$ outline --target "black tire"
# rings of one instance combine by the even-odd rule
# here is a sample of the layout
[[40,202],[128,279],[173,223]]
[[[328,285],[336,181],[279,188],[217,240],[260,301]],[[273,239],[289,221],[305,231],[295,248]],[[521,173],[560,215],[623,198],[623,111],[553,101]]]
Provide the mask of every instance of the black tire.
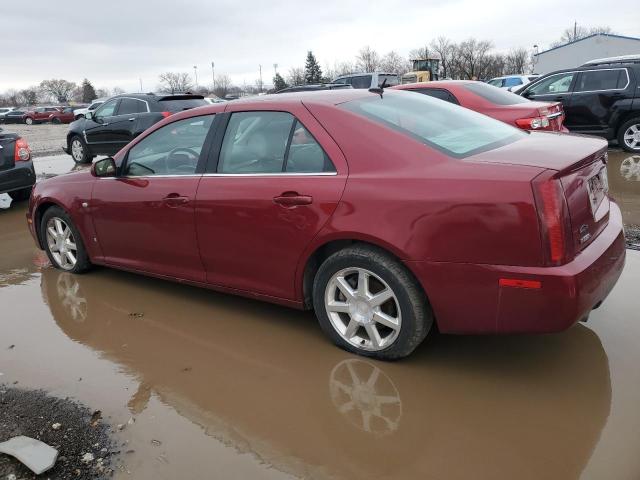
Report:
[[27,188],[14,191],[8,193],[11,198],[14,202],[24,201],[29,199],[30,195],[31,195],[32,187]]
[[[82,164],[91,163],[93,157],[90,153],[88,147],[80,135],[75,135],[70,138],[69,143],[69,152],[71,156],[75,163]],[[81,149],[81,153],[75,155],[73,149],[76,142],[80,149]]]
[[[78,230],[73,223],[69,215],[60,207],[54,206],[47,209],[42,216],[40,224],[40,240],[53,266],[61,270],[73,273],[83,273],[89,270],[92,266],[88,254]],[[76,264],[71,268],[64,268],[56,259],[50,249],[47,239],[46,231],[48,222],[54,218],[60,218],[71,230],[76,247]]]
[[61,124],[61,120],[59,118],[55,117],[52,120],[52,124]]
[[[382,360],[395,360],[408,356],[422,343],[434,324],[434,317],[427,298],[417,281],[404,265],[382,249],[366,245],[356,244],[333,254],[322,263],[314,279],[313,292],[313,303],[317,318],[324,333],[338,346],[348,351],[361,355]],[[400,329],[394,341],[386,348],[375,351],[367,350],[345,340],[332,324],[325,306],[325,292],[332,277],[338,272],[352,268],[361,268],[373,273],[385,282],[395,295],[402,319]]]
[[620,147],[629,152],[636,153],[640,153],[640,140],[636,141],[636,145],[634,148],[626,143],[624,137],[626,131],[635,125],[638,132],[640,132],[640,117],[635,117],[622,124],[618,130],[617,136],[617,140]]
[[80,114],[75,116],[75,120],[78,120],[82,118],[85,118],[85,115],[84,114]]

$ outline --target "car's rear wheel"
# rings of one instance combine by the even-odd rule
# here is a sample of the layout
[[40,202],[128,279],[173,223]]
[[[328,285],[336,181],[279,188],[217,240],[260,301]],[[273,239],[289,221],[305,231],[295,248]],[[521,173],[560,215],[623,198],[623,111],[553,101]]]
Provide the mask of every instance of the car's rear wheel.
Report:
[[640,152],[640,117],[636,117],[624,123],[618,130],[618,143],[624,150],[635,153]]
[[12,200],[16,202],[19,201],[23,201],[29,199],[32,190],[32,186],[27,188],[14,191],[8,193]]
[[61,120],[59,118],[55,117],[52,119],[52,123],[55,124],[60,124],[61,122]]
[[74,135],[69,144],[71,155],[75,163],[90,163],[93,157],[89,153],[87,146],[80,136]]
[[426,296],[411,273],[396,259],[381,249],[363,245],[354,245],[332,255],[323,262],[315,277],[313,293],[314,308],[322,329],[335,344],[346,350],[366,356],[386,360],[398,359],[407,356],[423,341],[433,324],[433,315]]
[[80,114],[75,116],[75,120],[78,120],[82,118],[85,118],[84,114]]
[[77,229],[66,212],[58,207],[51,207],[43,214],[40,226],[41,241],[51,262],[56,268],[73,273],[81,273],[86,271],[91,267],[91,263],[81,237]]
[[32,125],[34,122],[33,118],[29,117],[26,117],[24,121],[26,125]]

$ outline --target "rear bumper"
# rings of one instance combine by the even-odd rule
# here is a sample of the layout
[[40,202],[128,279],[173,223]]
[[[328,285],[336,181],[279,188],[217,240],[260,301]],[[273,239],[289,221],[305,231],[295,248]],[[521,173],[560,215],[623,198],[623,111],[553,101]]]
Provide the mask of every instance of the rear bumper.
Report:
[[[621,213],[616,204],[611,202],[609,224],[601,234],[571,262],[559,267],[527,267],[427,262],[407,262],[422,283],[430,299],[440,331],[447,333],[545,333],[562,331],[588,316],[591,310],[600,304],[614,287],[623,269],[626,255],[624,234]],[[540,288],[524,288],[499,286],[500,278],[540,281]]]
[[32,160],[27,162],[16,162],[16,166],[7,170],[0,171],[0,193],[5,193],[30,187],[34,185],[36,180],[35,172]]

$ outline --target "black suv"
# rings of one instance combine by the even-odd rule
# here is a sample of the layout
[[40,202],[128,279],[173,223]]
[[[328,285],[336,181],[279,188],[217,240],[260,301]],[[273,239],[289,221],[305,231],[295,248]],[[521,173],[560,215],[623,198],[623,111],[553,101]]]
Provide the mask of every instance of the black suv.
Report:
[[161,94],[148,93],[144,94],[124,94],[111,97],[93,112],[88,112],[85,117],[71,123],[67,135],[67,144],[62,148],[66,153],[70,154],[76,163],[89,163],[97,155],[112,155],[149,127],[173,113],[209,104],[202,95],[184,94]]
[[620,147],[631,152],[640,152],[640,55],[624,56],[594,60],[576,68],[557,71],[544,75],[529,84],[518,93],[526,98],[537,101],[558,101],[562,102],[566,118],[563,124],[572,132],[601,136],[609,140],[617,140]]
[[29,198],[32,188],[35,183],[36,177],[29,146],[27,142],[17,134],[5,132],[0,127],[0,193],[8,193],[11,198],[15,201],[25,200]]

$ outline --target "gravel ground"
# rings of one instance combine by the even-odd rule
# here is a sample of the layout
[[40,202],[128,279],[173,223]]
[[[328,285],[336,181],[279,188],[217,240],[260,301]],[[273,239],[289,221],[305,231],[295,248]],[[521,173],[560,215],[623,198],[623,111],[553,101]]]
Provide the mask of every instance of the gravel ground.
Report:
[[[59,450],[59,456],[55,467],[38,477],[13,457],[0,454],[0,479],[14,478],[22,480],[39,478],[62,479],[105,479],[112,475],[112,456],[117,454],[114,443],[110,438],[110,426],[100,420],[100,412],[93,412],[84,406],[71,400],[52,397],[41,391],[29,391],[0,385],[0,442],[22,435],[37,439]],[[82,460],[87,453],[94,457],[92,461]],[[52,426],[57,423],[62,424],[56,430]]]
[[69,126],[65,124],[53,125],[55,124],[39,124],[35,125],[13,124],[1,125],[0,127],[7,131],[18,133],[28,141],[32,151],[33,158],[60,154],[65,155],[62,148],[66,140],[66,135]]

